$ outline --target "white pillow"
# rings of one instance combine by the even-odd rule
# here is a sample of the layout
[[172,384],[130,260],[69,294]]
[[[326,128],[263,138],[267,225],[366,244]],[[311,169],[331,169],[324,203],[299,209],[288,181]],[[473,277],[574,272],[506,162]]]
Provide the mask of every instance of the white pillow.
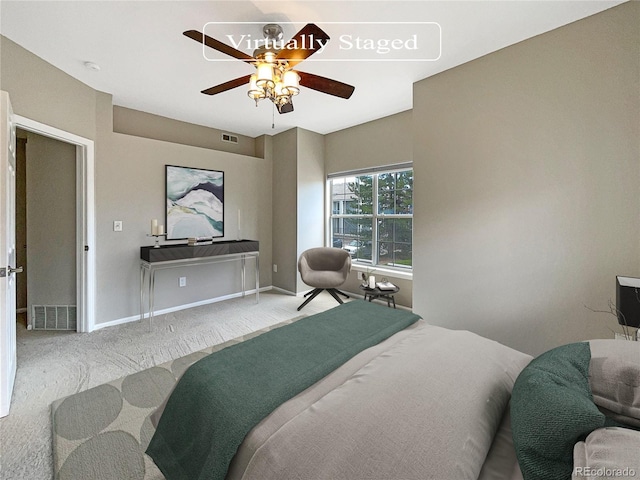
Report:
[[626,478],[633,478],[640,474],[640,432],[625,428],[613,427],[608,427],[595,430],[586,437],[585,441],[578,442],[574,447],[574,467],[571,479],[577,480],[596,479],[600,480]]
[[640,427],[640,342],[624,340],[601,340],[590,340],[591,358],[589,373],[589,382],[595,404],[603,409],[604,413],[622,423]]

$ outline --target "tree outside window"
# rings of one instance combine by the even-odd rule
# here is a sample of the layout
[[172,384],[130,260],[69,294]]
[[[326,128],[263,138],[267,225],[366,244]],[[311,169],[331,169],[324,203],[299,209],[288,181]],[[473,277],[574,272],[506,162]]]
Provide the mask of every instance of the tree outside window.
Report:
[[350,253],[354,261],[371,264],[405,268],[412,268],[412,258],[413,171],[409,169],[393,171],[332,178],[330,182],[330,190],[332,198],[331,232],[333,245],[340,245]]

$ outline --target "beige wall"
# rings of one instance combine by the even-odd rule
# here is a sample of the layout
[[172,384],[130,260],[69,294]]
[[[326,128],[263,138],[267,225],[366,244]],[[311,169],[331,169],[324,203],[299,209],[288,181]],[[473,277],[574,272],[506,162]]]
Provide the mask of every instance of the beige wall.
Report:
[[119,133],[199,147],[251,156],[261,156],[256,154],[256,141],[251,137],[235,134],[238,139],[238,144],[222,141],[221,135],[229,132],[199,125],[189,123],[119,106],[113,106],[113,131]]
[[298,259],[304,250],[324,245],[324,187],[325,183],[324,164],[324,137],[320,134],[297,128],[292,128],[273,137],[271,142],[273,162],[273,261],[278,271],[273,273],[273,286],[293,294],[307,291],[311,288],[303,282],[298,271]]
[[[96,235],[98,253],[97,260],[98,280],[97,311],[98,322],[103,322],[134,316],[139,310],[139,258],[140,246],[153,244],[153,240],[147,236],[152,217],[164,224],[165,212],[165,165],[169,164],[224,171],[225,177],[225,236],[219,240],[235,240],[238,235],[238,209],[241,210],[241,237],[260,240],[260,280],[263,287],[271,284],[271,161],[243,155],[114,133],[111,124],[111,96],[98,92],[98,102],[96,186],[96,201],[98,212]],[[161,271],[156,278],[156,309],[172,308],[235,294],[241,291],[241,278],[239,261]],[[247,264],[247,288],[253,288],[254,264],[250,260]],[[113,232],[114,220],[123,220],[123,232]],[[187,276],[187,287],[178,287],[178,278]]]
[[414,250],[414,310],[433,324],[474,331],[534,355],[559,344],[597,337],[613,337],[614,316],[592,313],[586,308],[607,309],[609,300],[615,300],[615,275],[640,275],[639,239],[640,235],[640,100],[640,3],[631,2],[489,55],[415,84],[413,118],[413,148],[415,177]]
[[27,136],[26,153],[26,225],[28,234],[27,251],[27,298],[28,314],[31,315],[31,305],[76,305],[76,154],[74,145],[69,144],[29,132]]
[[[96,216],[96,324],[135,317],[139,311],[139,247],[153,243],[147,235],[151,218],[164,219],[164,164],[170,164],[223,170],[225,174],[225,239],[235,239],[238,231],[237,210],[242,210],[242,237],[260,240],[261,259],[261,285],[271,285],[271,161],[244,155],[113,133],[113,107],[110,95],[90,89],[7,39],[0,37],[2,42],[0,54],[1,88],[8,91],[16,114],[95,140],[96,152],[95,176]],[[235,294],[241,290],[239,265],[229,262],[215,266],[206,266],[185,270],[179,269],[161,272],[156,283],[156,309],[163,309]],[[123,220],[123,232],[113,232],[113,220]],[[178,288],[177,276],[187,276],[187,287]],[[252,288],[253,266],[248,265],[248,286]]]
[[326,174],[408,162],[412,160],[412,111],[407,111],[325,135],[326,153]]
[[[297,257],[299,258],[303,251],[311,248],[324,246],[325,240],[325,223],[324,198],[326,181],[324,160],[325,156],[324,136],[304,129],[297,129],[297,203],[299,207],[297,211]],[[305,284],[297,272],[297,287],[296,292],[308,291],[312,288]]]
[[273,286],[277,287],[291,293],[296,293],[297,263],[297,189],[296,185],[297,177],[297,129],[294,128],[281,133],[272,138],[272,151],[273,173],[272,181],[273,203],[273,223],[272,230],[273,252],[273,264],[277,265],[277,272],[273,272]]
[[[108,168],[102,164],[97,176],[96,199],[100,209],[97,231],[98,265],[98,312],[102,322],[134,315],[139,309],[139,254],[141,245],[151,245],[154,241],[147,236],[151,218],[157,218],[164,225],[165,209],[165,165],[170,164],[224,171],[225,185],[225,236],[219,240],[235,240],[238,232],[237,211],[241,210],[241,231],[244,238],[260,240],[261,284],[266,287],[271,284],[270,266],[271,262],[271,163],[261,159],[113,133],[109,142]],[[199,302],[236,293],[241,290],[240,262],[227,262],[218,264],[167,270],[158,273],[156,280],[156,309],[160,309]],[[247,261],[247,287],[253,288],[253,261]],[[124,232],[113,232],[113,220],[123,220]],[[187,276],[187,287],[177,287],[180,276]]]
[[96,118],[96,91],[27,51],[7,38],[0,35],[0,89],[9,92],[14,112],[25,117],[53,126],[65,131],[91,139],[95,138]]
[[324,164],[324,137],[319,134],[299,128],[293,128],[272,137],[273,177],[273,262],[277,267],[277,273],[273,272],[273,285],[287,292],[295,294],[311,289],[303,283],[297,270],[297,262],[300,255],[306,249],[324,245],[324,187],[325,183]]

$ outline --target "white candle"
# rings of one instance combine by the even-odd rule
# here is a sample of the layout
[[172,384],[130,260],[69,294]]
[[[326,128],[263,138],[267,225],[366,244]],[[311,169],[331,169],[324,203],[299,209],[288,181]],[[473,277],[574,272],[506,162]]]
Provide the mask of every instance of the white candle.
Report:
[[152,235],[156,235],[157,234],[158,224],[158,220],[156,219],[152,219],[151,222],[151,233]]
[[375,276],[371,275],[370,275],[368,280],[369,282],[369,288],[373,289],[376,288],[376,283]]
[[157,228],[157,234],[159,235],[163,235],[164,233],[164,225],[159,225]]

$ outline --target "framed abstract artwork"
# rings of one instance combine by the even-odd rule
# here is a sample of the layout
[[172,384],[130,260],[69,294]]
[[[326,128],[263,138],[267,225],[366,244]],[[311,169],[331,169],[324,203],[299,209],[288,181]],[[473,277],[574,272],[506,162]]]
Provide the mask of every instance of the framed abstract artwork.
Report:
[[184,239],[191,237],[224,237],[224,172],[211,170],[170,165],[166,165],[166,216],[167,240]]

